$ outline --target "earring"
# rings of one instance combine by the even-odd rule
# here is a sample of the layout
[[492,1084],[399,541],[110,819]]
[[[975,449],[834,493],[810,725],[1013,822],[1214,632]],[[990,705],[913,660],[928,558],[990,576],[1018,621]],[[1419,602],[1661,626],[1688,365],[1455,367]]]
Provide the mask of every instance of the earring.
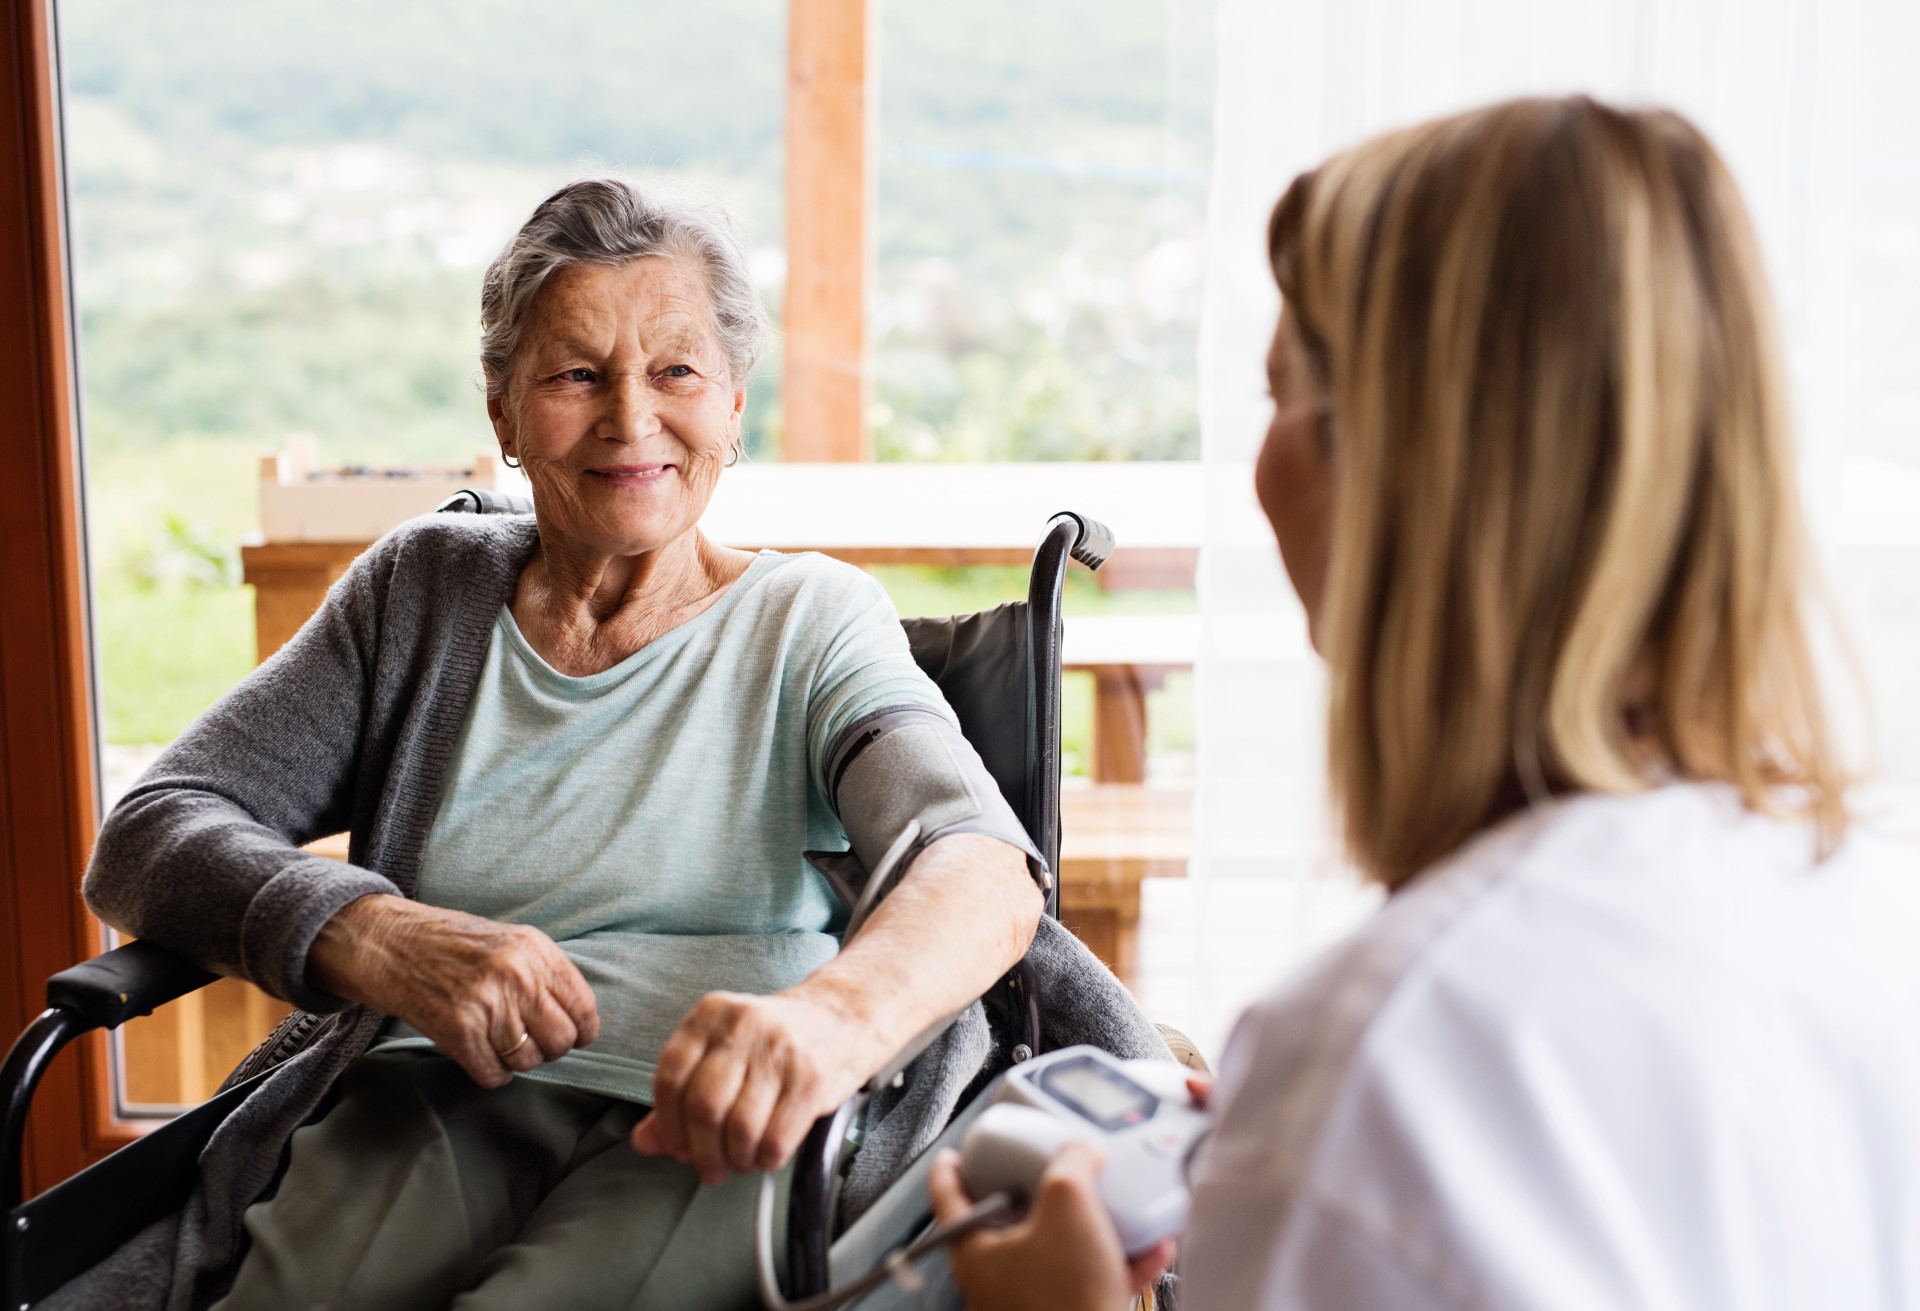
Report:
[[739,461],[742,455],[743,445],[737,442],[730,447],[729,457],[724,467],[730,468],[735,466]]
[[509,469],[520,469],[522,466],[522,462],[503,452],[502,457],[503,462]]

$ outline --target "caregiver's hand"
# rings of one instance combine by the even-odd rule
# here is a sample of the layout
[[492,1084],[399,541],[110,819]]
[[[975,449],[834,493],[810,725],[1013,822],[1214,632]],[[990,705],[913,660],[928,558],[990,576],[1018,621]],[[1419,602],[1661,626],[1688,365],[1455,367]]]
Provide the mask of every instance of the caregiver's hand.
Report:
[[308,953],[308,978],[315,987],[398,1018],[426,1036],[485,1087],[503,1086],[518,1071],[529,1070],[597,1038],[599,1026],[595,996],[577,968],[548,936],[529,926],[502,923],[385,894],[374,894],[351,902],[324,925]]
[[642,1153],[668,1156],[693,1166],[707,1184],[722,1182],[730,1170],[741,1173],[778,1168],[792,1156],[815,1119],[842,1104],[893,1052],[880,1039],[880,1028],[826,989],[809,988],[809,983],[766,996],[718,992],[706,995],[688,1012],[662,1049],[654,1079],[654,1110],[633,1130],[632,1145]]
[[[1043,1174],[1026,1217],[1005,1228],[976,1231],[953,1245],[949,1254],[952,1277],[975,1311],[1122,1311],[1137,1293],[1158,1278],[1173,1262],[1177,1244],[1170,1238],[1129,1262],[1097,1193],[1105,1155],[1092,1143],[1073,1143],[1061,1150]],[[944,1224],[961,1218],[974,1204],[961,1181],[958,1152],[943,1150],[933,1162],[928,1185],[936,1218]]]

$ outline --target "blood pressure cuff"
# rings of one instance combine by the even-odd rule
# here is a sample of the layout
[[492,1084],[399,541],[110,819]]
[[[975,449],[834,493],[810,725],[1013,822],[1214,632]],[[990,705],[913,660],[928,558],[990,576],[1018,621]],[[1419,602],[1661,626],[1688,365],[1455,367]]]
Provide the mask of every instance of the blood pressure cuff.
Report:
[[974,748],[948,719],[929,708],[905,707],[879,711],[861,718],[842,733],[831,754],[827,778],[829,803],[847,833],[852,850],[842,853],[806,853],[810,862],[825,876],[851,908],[859,898],[869,875],[910,827],[918,830],[889,873],[890,882],[898,879],[927,845],[949,835],[972,833],[997,838],[1024,852],[1030,872],[1044,893],[1052,888],[1052,873]]

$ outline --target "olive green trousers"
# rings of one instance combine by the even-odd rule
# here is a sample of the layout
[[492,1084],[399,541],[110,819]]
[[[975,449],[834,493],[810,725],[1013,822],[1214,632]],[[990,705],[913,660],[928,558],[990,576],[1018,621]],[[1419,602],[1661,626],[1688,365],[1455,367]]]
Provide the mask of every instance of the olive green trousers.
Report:
[[737,1177],[710,1189],[686,1165],[633,1152],[626,1139],[646,1107],[519,1077],[500,1090],[479,1088],[454,1062],[436,1053],[405,1050],[365,1055],[342,1076],[322,1117],[293,1134],[289,1166],[274,1196],[249,1208],[244,1221],[252,1242],[232,1289],[215,1311],[386,1311],[670,1308],[674,1311],[729,1311],[756,1306],[750,1214],[757,1177]]

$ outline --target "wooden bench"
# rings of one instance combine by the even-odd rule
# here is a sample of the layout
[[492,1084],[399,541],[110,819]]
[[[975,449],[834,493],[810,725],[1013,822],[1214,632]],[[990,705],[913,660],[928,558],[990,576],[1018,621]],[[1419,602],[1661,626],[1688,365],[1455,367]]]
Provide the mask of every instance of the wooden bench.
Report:
[[[1124,981],[1134,970],[1141,881],[1148,878],[1185,878],[1193,851],[1192,788],[1184,785],[1088,784],[1070,780],[1062,789],[1061,903],[1063,920]],[[345,861],[348,838],[342,833],[310,844],[308,850]]]
[[[1071,782],[1062,791],[1061,901],[1063,921],[1124,980],[1132,973],[1140,908],[1140,884],[1145,877],[1185,877],[1192,852],[1192,792],[1189,787],[1128,785],[1077,785]],[[347,858],[347,837],[342,833],[310,844],[307,850],[342,860]]]
[[1097,783],[1140,784],[1146,780],[1147,732],[1146,694],[1163,686],[1168,672],[1192,668],[1197,657],[1201,632],[1199,615],[1117,615],[1068,615],[1064,621],[1062,664],[1066,670],[1089,672],[1094,680],[1094,712],[1089,775]]
[[1126,784],[1069,784],[1062,789],[1061,920],[1125,982],[1130,982],[1135,969],[1142,880],[1149,878],[1185,878],[1193,852],[1192,791],[1190,786]]
[[[1192,666],[1201,633],[1199,616],[1072,616],[1065,624],[1063,663],[1067,669],[1090,671],[1096,683],[1092,781],[1067,780],[1062,793],[1061,907],[1063,920],[1125,981],[1133,975],[1140,909],[1140,883],[1147,877],[1185,877],[1192,852],[1192,788],[1144,784],[1146,692],[1161,685],[1168,671]],[[315,844],[315,851],[345,859],[345,838],[341,837]]]

